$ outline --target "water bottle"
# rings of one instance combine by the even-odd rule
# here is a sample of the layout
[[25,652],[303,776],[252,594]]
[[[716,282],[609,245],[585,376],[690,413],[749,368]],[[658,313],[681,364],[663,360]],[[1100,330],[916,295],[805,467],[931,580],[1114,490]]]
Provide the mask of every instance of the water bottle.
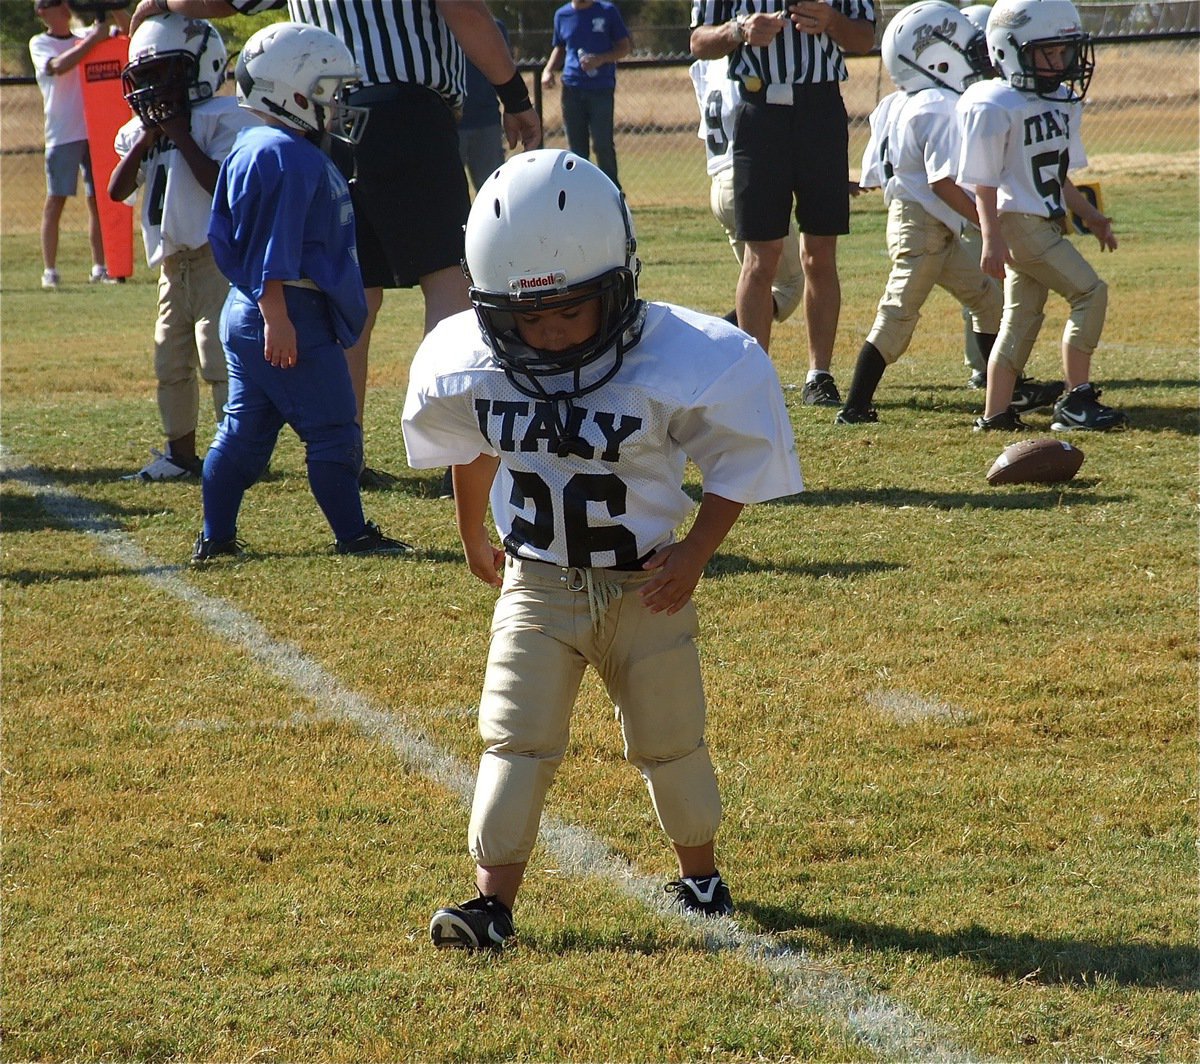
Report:
[[[590,55],[583,49],[577,49],[577,55],[580,62],[580,66],[581,70],[584,70],[583,61],[584,57]],[[589,71],[584,71],[589,77],[598,77],[598,69],[594,69]]]

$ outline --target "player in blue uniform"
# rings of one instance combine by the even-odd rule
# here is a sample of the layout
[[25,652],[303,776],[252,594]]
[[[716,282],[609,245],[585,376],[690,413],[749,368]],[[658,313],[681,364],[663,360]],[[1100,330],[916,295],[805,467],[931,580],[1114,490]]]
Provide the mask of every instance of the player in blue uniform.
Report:
[[342,104],[342,93],[358,77],[352,54],[334,35],[312,26],[281,22],[256,32],[246,43],[237,63],[238,104],[261,115],[268,124],[243,131],[220,169],[208,235],[217,264],[233,284],[222,315],[222,339],[230,373],[227,414],[206,457],[203,476],[204,529],[194,545],[193,563],[242,551],[235,532],[243,493],[265,472],[281,427],[289,423],[305,443],[309,485],[333,531],[339,554],[399,554],[412,548],[386,536],[364,517],[359,490],[362,438],[344,349],[355,344],[368,314],[354,242],[354,218],[347,184],[318,143],[326,134],[354,143],[361,133],[364,112]]

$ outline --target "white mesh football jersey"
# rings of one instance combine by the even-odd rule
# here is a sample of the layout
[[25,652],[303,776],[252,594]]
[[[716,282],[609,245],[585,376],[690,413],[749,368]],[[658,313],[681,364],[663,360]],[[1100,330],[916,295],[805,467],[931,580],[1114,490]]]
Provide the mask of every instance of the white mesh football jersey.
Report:
[[863,188],[883,188],[891,169],[891,164],[887,156],[889,148],[887,130],[891,111],[903,105],[907,95],[898,89],[881,99],[869,116],[869,137],[862,159],[858,184]]
[[962,142],[957,178],[964,187],[982,185],[998,187],[997,205],[1000,212],[1024,213],[1053,218],[1065,214],[1061,191],[1069,171],[1088,165],[1080,136],[1082,103],[1069,100],[1065,87],[1058,90],[1063,98],[1050,100],[1012,88],[1006,81],[996,79],[974,83],[966,89],[957,106]]
[[864,174],[869,167],[868,156],[873,151],[873,178],[883,189],[885,205],[896,198],[918,204],[957,234],[961,229],[964,219],[931,190],[931,184],[943,178],[956,179],[960,144],[955,108],[958,96],[935,86],[910,94],[896,92],[880,101],[870,117],[870,139],[863,163]]
[[700,114],[698,137],[705,142],[707,171],[710,177],[732,167],[733,112],[739,98],[737,83],[728,78],[728,59],[698,60],[689,66],[689,70]]
[[558,404],[570,432],[585,441],[587,454],[560,457],[550,448],[555,429],[550,403],[529,397],[513,385],[482,340],[476,314],[465,311],[441,322],[423,341],[412,363],[402,427],[410,466],[424,468],[470,463],[482,453],[501,458],[491,495],[492,514],[506,551],[521,557],[566,566],[629,568],[670,542],[696,503],[681,487],[687,458],[693,460],[702,474],[703,490],[742,503],[754,503],[803,491],[803,480],[779,381],[770,359],[752,339],[722,320],[668,304],[649,303],[641,341],[627,354],[616,376],[593,392],[572,401],[572,412]]
[[[197,181],[184,157],[170,141],[161,137],[143,160],[138,172],[138,184],[141,191],[141,221],[148,266],[156,266],[167,256],[179,251],[199,248],[208,242],[207,232],[213,197]],[[238,131],[248,126],[262,124],[258,116],[238,106],[235,97],[220,96],[192,105],[190,116],[190,132],[198,147],[219,165],[231,151]],[[136,115],[117,132],[114,147],[119,157],[124,158],[134,146],[144,126]]]

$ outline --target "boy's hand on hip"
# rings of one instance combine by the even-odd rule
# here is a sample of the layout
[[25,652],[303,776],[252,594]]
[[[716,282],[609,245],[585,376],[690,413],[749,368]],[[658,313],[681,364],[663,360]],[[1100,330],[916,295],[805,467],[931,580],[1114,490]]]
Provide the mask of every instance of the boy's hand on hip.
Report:
[[689,546],[686,539],[661,549],[645,563],[645,569],[655,571],[655,575],[638,591],[644,603],[651,613],[667,612],[672,615],[678,612],[690,600],[702,574],[707,558]]

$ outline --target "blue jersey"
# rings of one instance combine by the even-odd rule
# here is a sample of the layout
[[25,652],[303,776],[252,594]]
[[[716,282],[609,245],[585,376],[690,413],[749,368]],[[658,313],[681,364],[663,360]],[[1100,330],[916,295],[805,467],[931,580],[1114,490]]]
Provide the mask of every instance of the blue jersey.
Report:
[[268,280],[310,280],[326,295],[338,343],[348,347],[356,342],[366,321],[367,309],[356,249],[354,217],[347,183],[328,157],[302,136],[271,125],[242,129],[219,171],[208,235],[216,263],[231,283],[257,302]]
[[554,13],[552,46],[564,46],[566,54],[562,78],[563,84],[587,90],[614,90],[616,77],[616,63],[607,63],[591,74],[584,71],[579,64],[579,52],[597,55],[610,52],[616,43],[630,36],[617,6],[605,0],[597,0],[586,8],[578,9],[568,2]]

